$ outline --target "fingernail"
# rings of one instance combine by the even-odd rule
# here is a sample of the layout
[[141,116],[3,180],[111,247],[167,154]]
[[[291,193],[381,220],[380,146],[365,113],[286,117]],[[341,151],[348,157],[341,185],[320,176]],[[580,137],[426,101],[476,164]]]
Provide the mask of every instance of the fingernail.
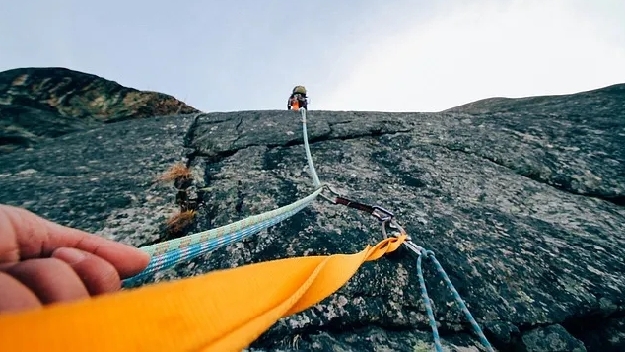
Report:
[[78,263],[86,258],[84,252],[78,249],[69,247],[60,247],[53,252],[53,257],[55,257],[62,260],[70,265]]

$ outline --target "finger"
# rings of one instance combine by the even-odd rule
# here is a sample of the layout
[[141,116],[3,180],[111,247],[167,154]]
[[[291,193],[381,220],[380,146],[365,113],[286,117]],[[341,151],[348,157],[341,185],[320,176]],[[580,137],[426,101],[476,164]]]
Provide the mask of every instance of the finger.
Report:
[[[23,208],[15,207],[7,205],[0,205],[0,241],[3,245],[0,249],[0,260],[4,262],[16,262],[20,260],[47,256],[46,248],[50,242],[50,232],[48,228],[48,221]],[[73,231],[82,232],[82,231],[68,228],[69,231]]]
[[90,253],[75,248],[67,247],[57,248],[52,254],[52,257],[57,258],[65,262],[73,269],[80,278],[90,294],[95,295],[116,291],[121,288],[121,282],[119,274],[113,265],[100,257]]
[[54,258],[45,258],[41,259],[33,259],[17,263],[5,271],[26,286],[32,291],[43,304],[48,304],[58,302],[72,301],[89,297],[87,289],[73,269],[66,263],[61,260]]
[[0,313],[5,312],[13,312],[41,307],[41,303],[35,294],[26,286],[10,275],[4,272],[0,272]]
[[116,269],[120,276],[124,278],[138,273],[146,267],[150,259],[148,254],[134,247],[113,241],[76,229],[63,226],[42,218],[25,209],[0,204],[0,226],[8,226],[7,234],[14,239],[15,243],[2,244],[7,241],[0,234],[0,261],[17,261],[21,259],[35,258],[50,255],[57,247],[75,247],[97,255],[110,262]]
[[[147,253],[134,247],[112,241],[93,235],[86,234],[80,238],[77,238],[72,241],[68,239],[69,235],[63,240],[58,240],[64,234],[58,233],[52,233],[51,237],[55,249],[59,247],[74,247],[93,254],[100,257],[113,265],[121,278],[125,278],[136,274],[142,271],[149,263],[150,257]],[[61,227],[57,224],[51,225]]]
[[[14,263],[20,261],[20,250],[17,238],[16,229],[14,223],[16,222],[21,222],[21,214],[16,211],[18,208],[2,205],[0,207],[0,263]],[[31,237],[31,230],[29,224],[24,224],[23,232],[26,237]]]

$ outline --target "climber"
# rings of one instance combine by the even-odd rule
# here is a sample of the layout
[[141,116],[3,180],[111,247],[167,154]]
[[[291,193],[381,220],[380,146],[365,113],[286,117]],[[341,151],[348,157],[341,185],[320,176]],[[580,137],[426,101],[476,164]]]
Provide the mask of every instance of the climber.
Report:
[[299,85],[295,86],[288,100],[287,105],[287,110],[297,110],[301,107],[307,109],[308,102],[307,97],[307,89],[303,86]]

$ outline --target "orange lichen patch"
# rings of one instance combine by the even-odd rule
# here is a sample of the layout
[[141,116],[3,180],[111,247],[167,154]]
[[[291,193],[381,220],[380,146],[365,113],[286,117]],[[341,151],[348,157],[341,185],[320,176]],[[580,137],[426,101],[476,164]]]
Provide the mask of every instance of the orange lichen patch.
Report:
[[195,210],[187,210],[189,211],[179,212],[171,216],[167,221],[167,228],[170,233],[179,233],[193,221],[195,214]]
[[45,78],[38,82],[33,82],[31,90],[36,93],[41,91],[44,90],[48,90],[48,86],[51,80],[51,78]]
[[28,74],[23,74],[19,76],[12,82],[12,86],[19,86],[24,85],[26,81],[29,76]]
[[105,111],[107,103],[107,99],[105,96],[101,95],[99,96],[94,97],[94,99],[88,102],[88,105],[93,108],[98,108]]
[[149,93],[137,91],[133,91],[126,93],[122,100],[123,105],[131,107],[138,105],[144,106],[142,105],[147,105],[148,101],[152,98],[152,93]]
[[129,107],[133,107],[137,109],[136,113],[136,117],[143,117],[165,115],[183,113],[188,113],[199,112],[199,110],[191,107],[169,95],[157,92],[143,91],[132,91],[127,93],[123,98],[123,105]]
[[164,174],[159,177],[159,180],[166,181],[171,181],[180,178],[186,179],[191,178],[191,173],[190,169],[181,163],[176,163],[169,168]]
[[46,102],[49,106],[53,107],[57,107],[59,104],[58,105],[59,99],[55,96],[51,96],[50,98],[46,100]]

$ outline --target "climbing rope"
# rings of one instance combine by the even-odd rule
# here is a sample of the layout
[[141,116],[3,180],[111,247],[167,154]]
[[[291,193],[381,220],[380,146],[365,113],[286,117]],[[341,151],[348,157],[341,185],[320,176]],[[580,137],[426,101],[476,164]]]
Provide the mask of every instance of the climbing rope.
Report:
[[313,179],[313,185],[315,189],[320,188],[321,184],[315,170],[312,157],[308,140],[307,125],[306,116],[307,118],[307,109],[303,108],[299,109],[302,119],[303,131],[303,135],[306,154],[307,159],[311,175]]
[[147,276],[156,272],[173,266],[179,263],[185,262],[223,246],[229,245],[259,232],[292,216],[310,204],[323,189],[318,189],[308,196],[295,202],[274,210],[252,216],[228,225],[150,246],[139,247],[151,255],[151,259],[147,267],[140,273],[123,281],[123,286],[127,287],[134,284]]
[[469,311],[466,305],[453,285],[450,279],[442,266],[436,258],[433,251],[424,248],[414,244],[409,238],[403,243],[417,255],[417,271],[421,292],[421,296],[424,302],[430,326],[432,330],[436,351],[441,352],[443,351],[437,326],[430,300],[425,283],[422,268],[422,256],[429,257],[434,264],[438,272],[442,277],[445,282],[452,293],[454,299],[469,322],[483,345],[489,352],[494,350],[478,324]]

